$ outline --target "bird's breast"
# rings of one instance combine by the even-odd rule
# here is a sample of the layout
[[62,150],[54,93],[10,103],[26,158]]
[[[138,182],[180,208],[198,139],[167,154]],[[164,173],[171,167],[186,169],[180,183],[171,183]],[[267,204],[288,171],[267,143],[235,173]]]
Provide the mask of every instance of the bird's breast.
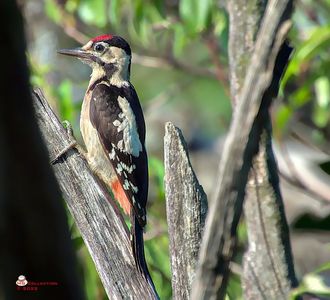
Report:
[[99,138],[97,131],[92,124],[90,120],[89,112],[90,108],[91,92],[88,92],[85,97],[82,106],[81,114],[80,119],[80,128],[83,139],[86,147],[87,153],[87,159],[92,171],[96,173],[103,181],[109,185],[109,180],[116,176],[115,172],[112,167],[111,163],[107,157]]

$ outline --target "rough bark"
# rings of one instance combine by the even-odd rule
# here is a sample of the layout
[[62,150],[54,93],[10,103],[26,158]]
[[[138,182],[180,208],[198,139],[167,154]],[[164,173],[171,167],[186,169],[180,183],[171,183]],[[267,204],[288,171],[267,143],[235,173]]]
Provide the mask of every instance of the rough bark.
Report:
[[[0,299],[85,299],[78,274],[65,211],[58,185],[50,167],[46,150],[35,117],[29,83],[29,73],[26,58],[26,48],[23,24],[23,19],[17,7],[17,1],[3,0],[0,4],[0,19],[2,23],[0,30],[3,41],[0,50],[2,76],[0,82],[1,97],[0,120],[0,238],[1,242],[0,253]],[[19,275],[24,275],[29,282],[57,282],[58,286],[27,286],[23,287],[37,290],[24,291],[22,286],[19,291],[15,283]]]
[[[248,234],[249,247],[243,258],[243,274],[242,278],[244,299],[274,299],[287,298],[290,288],[297,285],[297,281],[295,277],[289,237],[288,227],[283,207],[283,201],[279,187],[276,162],[273,153],[271,139],[271,120],[267,113],[263,126],[263,133],[259,145],[259,152],[253,161],[253,166],[250,173],[246,191],[244,210]],[[230,34],[229,49],[232,99],[237,99],[241,90],[248,65],[254,48],[255,38],[258,31],[260,22],[264,13],[267,1],[252,0],[248,1],[229,1],[227,8],[230,18]],[[278,88],[278,80],[282,74],[275,74],[276,78],[272,86],[273,90],[268,97],[276,97]]]
[[[62,191],[65,200],[95,264],[109,299],[153,299],[157,297],[152,288],[136,268],[132,254],[129,240],[127,227],[116,206],[105,188],[92,174],[84,158],[74,149],[70,149],[52,166]],[[72,143],[65,130],[52,111],[40,90],[35,90],[34,95],[34,103],[39,126],[49,151],[51,161]]]
[[215,198],[211,203],[200,253],[200,262],[192,292],[192,299],[224,299],[229,272],[229,264],[234,254],[237,239],[236,230],[241,215],[246,185],[253,158],[258,152],[258,144],[263,130],[264,122],[267,118],[271,98],[267,94],[272,83],[275,62],[290,25],[288,21],[292,7],[291,1],[281,1],[273,0],[268,3],[264,18],[259,32],[253,55],[246,73],[243,87],[238,98],[231,126],[224,148],[219,169],[219,181],[216,188]]
[[235,105],[238,99],[240,91],[244,83],[244,80],[247,68],[250,61],[252,51],[253,51],[257,33],[259,29],[260,24],[267,2],[266,0],[227,0],[226,6],[229,16],[229,52],[228,50],[230,73],[230,83],[232,104]]
[[294,273],[288,226],[285,217],[283,203],[279,187],[279,183],[276,163],[272,153],[270,131],[265,129],[260,142],[259,153],[254,159],[253,163],[253,167],[249,175],[249,180],[246,189],[247,195],[244,209],[248,235],[248,249],[243,258],[243,274],[242,279],[244,299],[287,299],[291,288],[297,285],[297,281]]
[[171,123],[167,123],[165,127],[164,149],[165,167],[165,183],[166,199],[167,219],[170,242],[170,255],[172,275],[172,281],[173,299],[182,300],[189,298],[192,283],[194,279],[200,244],[207,211],[207,197],[202,187],[199,183],[193,170],[190,162],[185,141],[180,130]]

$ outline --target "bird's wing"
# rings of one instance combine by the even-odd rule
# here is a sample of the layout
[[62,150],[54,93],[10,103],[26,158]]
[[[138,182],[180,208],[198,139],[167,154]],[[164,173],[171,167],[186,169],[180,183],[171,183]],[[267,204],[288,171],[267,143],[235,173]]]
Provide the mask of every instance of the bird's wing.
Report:
[[96,128],[101,143],[116,173],[122,187],[128,199],[133,207],[138,221],[143,228],[146,223],[146,205],[148,189],[148,171],[146,150],[144,145],[145,133],[145,126],[142,111],[135,91],[132,86],[119,88],[101,83],[96,86],[93,91],[90,104],[90,117],[92,125]]

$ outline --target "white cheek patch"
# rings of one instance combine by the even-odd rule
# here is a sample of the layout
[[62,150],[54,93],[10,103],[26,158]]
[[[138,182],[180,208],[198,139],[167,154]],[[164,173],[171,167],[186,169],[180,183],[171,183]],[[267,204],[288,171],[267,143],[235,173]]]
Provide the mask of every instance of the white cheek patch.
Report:
[[113,47],[109,47],[106,52],[104,52],[102,56],[102,60],[107,64],[116,64],[116,63],[121,57],[122,56],[120,52],[116,51],[118,48]]
[[122,152],[126,152],[138,158],[140,152],[142,152],[142,145],[138,134],[136,122],[134,114],[132,110],[128,101],[124,97],[118,96],[118,102],[122,112],[119,116],[121,116],[120,120],[116,120],[112,123],[117,127],[117,131],[123,133],[123,140],[119,141],[117,146]]
[[110,46],[107,51],[103,54],[102,58],[104,62],[109,63],[115,63],[122,60],[127,60],[128,58],[128,57],[124,50],[120,48],[112,46]]
[[109,64],[113,64],[116,66],[116,70],[111,76],[109,79],[110,84],[114,85],[118,87],[127,86],[129,86],[129,74],[128,72],[129,66],[131,59],[126,53],[123,49],[116,47],[112,47],[110,46],[107,52],[105,52],[103,56],[102,54],[102,59],[105,63]]

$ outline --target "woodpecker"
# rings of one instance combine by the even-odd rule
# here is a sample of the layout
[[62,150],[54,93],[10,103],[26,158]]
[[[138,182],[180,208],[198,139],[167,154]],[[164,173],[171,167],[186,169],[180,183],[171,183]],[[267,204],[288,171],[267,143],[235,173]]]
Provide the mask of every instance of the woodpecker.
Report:
[[130,46],[122,37],[108,34],[99,36],[92,39],[81,48],[58,50],[60,54],[76,57],[91,67],[92,71],[91,77],[82,105],[80,121],[80,129],[87,150],[84,154],[92,170],[112,191],[115,198],[119,203],[125,213],[130,216],[131,226],[131,241],[133,254],[137,268],[147,279],[151,281],[146,262],[144,252],[143,230],[146,224],[146,207],[148,191],[148,174],[147,155],[145,147],[145,122],[141,106],[136,91],[130,82],[131,54]]

